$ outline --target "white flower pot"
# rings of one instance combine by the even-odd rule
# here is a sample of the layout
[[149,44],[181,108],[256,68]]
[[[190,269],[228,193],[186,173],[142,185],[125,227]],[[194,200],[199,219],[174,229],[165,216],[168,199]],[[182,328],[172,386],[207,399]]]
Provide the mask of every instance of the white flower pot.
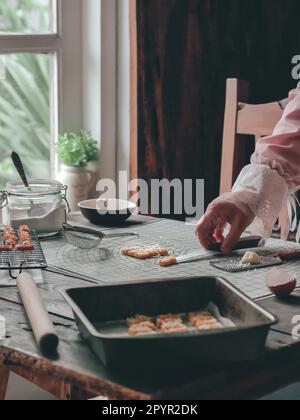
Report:
[[57,178],[63,185],[68,185],[68,190],[67,197],[70,207],[71,211],[74,212],[79,210],[78,203],[87,199],[88,197],[89,190],[94,181],[94,176],[93,172],[85,168],[75,167],[63,165],[62,166]]

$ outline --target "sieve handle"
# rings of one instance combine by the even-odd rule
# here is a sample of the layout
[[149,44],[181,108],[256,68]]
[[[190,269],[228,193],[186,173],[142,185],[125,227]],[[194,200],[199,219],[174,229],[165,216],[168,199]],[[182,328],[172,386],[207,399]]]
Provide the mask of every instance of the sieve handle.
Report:
[[81,227],[73,226],[67,223],[64,223],[62,226],[63,230],[66,231],[73,232],[77,232],[91,235],[96,236],[100,238],[104,238],[102,237],[104,236],[102,232],[87,228],[83,227]]
[[17,285],[25,310],[36,340],[42,351],[48,354],[53,354],[57,349],[59,343],[59,339],[55,331],[54,326],[43,302],[37,286],[34,281],[32,275],[26,272],[22,272],[17,279]]
[[104,237],[107,238],[115,238],[130,237],[134,236],[137,237],[140,235],[136,233],[117,233],[115,234],[104,234]]
[[76,232],[89,234],[94,236],[98,236],[100,239],[107,238],[117,238],[124,237],[139,236],[139,234],[135,233],[127,233],[129,232],[124,233],[120,233],[112,234],[114,233],[109,234],[105,234],[102,232],[87,228],[74,226],[64,223],[62,226],[64,231]]

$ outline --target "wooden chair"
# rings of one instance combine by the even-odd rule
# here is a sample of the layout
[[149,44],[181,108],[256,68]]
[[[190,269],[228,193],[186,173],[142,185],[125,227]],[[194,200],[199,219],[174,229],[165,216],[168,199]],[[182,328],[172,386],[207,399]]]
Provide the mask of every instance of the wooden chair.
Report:
[[[259,105],[251,105],[247,103],[248,99],[248,90],[249,85],[247,82],[236,79],[227,79],[226,99],[224,125],[222,158],[221,179],[220,194],[231,191],[233,185],[239,173],[242,168],[241,164],[243,149],[243,142],[247,141],[247,136],[254,136],[256,141],[264,137],[272,134],[276,125],[282,117],[283,110],[287,103],[287,100]],[[285,206],[280,214],[281,232],[281,239],[287,240],[289,233],[289,223],[287,206]]]

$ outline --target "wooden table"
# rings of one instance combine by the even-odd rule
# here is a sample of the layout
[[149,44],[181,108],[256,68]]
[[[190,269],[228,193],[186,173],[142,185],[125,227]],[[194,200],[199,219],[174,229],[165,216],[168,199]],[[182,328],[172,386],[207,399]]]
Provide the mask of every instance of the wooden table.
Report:
[[281,387],[300,380],[300,340],[294,340],[291,335],[291,320],[294,315],[300,315],[300,291],[284,303],[272,298],[264,300],[260,303],[280,318],[280,323],[275,326],[268,337],[266,351],[262,358],[251,363],[230,365],[208,366],[192,373],[178,374],[176,367],[172,373],[161,377],[149,377],[137,378],[134,371],[130,377],[121,376],[107,371],[80,338],[69,308],[61,296],[59,290],[61,288],[84,286],[90,283],[55,274],[45,273],[45,283],[40,288],[44,300],[47,304],[60,338],[59,354],[51,359],[42,356],[37,348],[17,293],[15,288],[0,288],[0,315],[6,316],[7,328],[7,339],[0,342],[0,399],[4,397],[9,371],[13,371],[34,383],[48,390],[61,399],[85,399],[92,396],[103,395],[111,399],[219,399],[258,398]]

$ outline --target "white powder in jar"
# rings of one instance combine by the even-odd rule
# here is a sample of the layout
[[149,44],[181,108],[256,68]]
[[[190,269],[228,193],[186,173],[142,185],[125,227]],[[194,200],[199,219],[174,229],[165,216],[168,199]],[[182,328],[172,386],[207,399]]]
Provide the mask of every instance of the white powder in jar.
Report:
[[25,224],[29,226],[32,230],[36,230],[38,234],[39,233],[55,233],[60,231],[63,223],[66,221],[66,209],[64,204],[61,203],[49,209],[49,204],[39,205],[39,211],[41,214],[41,216],[30,216],[30,212],[35,213],[31,210],[34,208],[25,209],[21,209],[15,208],[12,210],[5,208],[3,210],[3,223],[11,226],[16,230],[20,225]]

